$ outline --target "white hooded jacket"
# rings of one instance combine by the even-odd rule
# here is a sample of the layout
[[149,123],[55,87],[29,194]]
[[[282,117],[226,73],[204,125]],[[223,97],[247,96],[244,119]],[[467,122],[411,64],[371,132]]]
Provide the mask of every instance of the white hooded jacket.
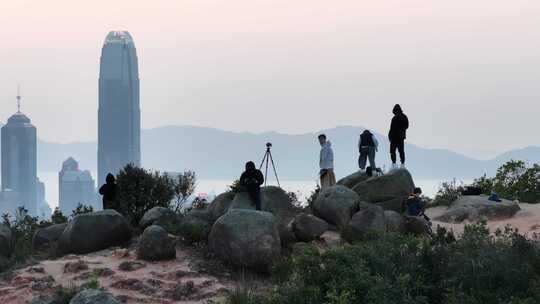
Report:
[[320,153],[320,169],[333,169],[334,167],[334,159],[333,150],[332,150],[330,141],[326,141],[325,144],[322,145]]

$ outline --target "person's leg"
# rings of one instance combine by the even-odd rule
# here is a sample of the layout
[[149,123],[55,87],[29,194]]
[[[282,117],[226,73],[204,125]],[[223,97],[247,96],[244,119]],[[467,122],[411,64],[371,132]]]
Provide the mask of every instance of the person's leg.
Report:
[[366,148],[361,148],[361,150],[359,158],[359,167],[361,170],[365,170],[367,160],[368,156],[368,149]]
[[336,178],[333,170],[329,170],[328,174],[327,174],[329,177],[328,184],[331,188],[331,186],[335,186],[336,184]]
[[258,189],[254,190],[254,199],[256,210],[261,210],[261,193],[260,188],[256,188]]
[[374,173],[376,171],[375,156],[376,150],[375,152],[375,147],[371,147],[370,146],[368,156],[369,158],[369,162],[371,167]]
[[396,155],[396,151],[397,147],[396,141],[392,140],[391,139],[390,146],[390,152],[391,156],[392,164],[395,164],[397,159]]
[[[397,146],[397,147],[399,151],[400,158],[401,164],[405,164],[405,157],[404,144],[404,140],[400,140]],[[395,156],[395,151],[394,154]]]

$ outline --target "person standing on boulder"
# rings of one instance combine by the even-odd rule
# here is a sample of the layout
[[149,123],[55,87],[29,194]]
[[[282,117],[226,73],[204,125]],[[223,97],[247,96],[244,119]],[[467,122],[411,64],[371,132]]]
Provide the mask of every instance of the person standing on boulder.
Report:
[[99,194],[103,196],[103,209],[113,209],[117,210],[119,208],[116,204],[117,185],[116,184],[115,178],[110,172],[106,177],[106,183],[101,186],[99,190]]
[[396,150],[398,150],[400,155],[401,167],[404,168],[405,166],[405,159],[404,142],[406,138],[406,131],[409,127],[409,123],[408,118],[403,112],[399,104],[396,104],[393,109],[394,118],[392,118],[390,130],[388,135],[390,142],[390,151],[392,163],[392,169],[398,168],[396,164],[397,159],[396,154]]
[[359,144],[358,144],[360,156],[358,161],[360,170],[364,171],[366,167],[367,160],[369,157],[369,161],[371,172],[375,172],[377,169],[375,162],[375,155],[378,150],[378,142],[374,135],[370,131],[366,129],[360,136]]
[[317,137],[321,146],[320,155],[320,172],[319,172],[321,184],[321,190],[336,185],[336,178],[334,172],[334,157],[333,152],[330,141],[327,140],[326,135],[322,134]]
[[261,171],[256,168],[254,162],[250,161],[245,164],[245,170],[242,174],[240,178],[240,185],[246,188],[247,191],[257,210],[261,210],[261,194],[260,187],[264,182],[264,177]]

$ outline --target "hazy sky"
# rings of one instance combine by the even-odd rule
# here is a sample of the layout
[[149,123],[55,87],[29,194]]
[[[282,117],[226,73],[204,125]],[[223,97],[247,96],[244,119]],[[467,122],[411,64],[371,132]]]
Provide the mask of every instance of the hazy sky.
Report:
[[342,125],[361,125],[386,133],[393,103],[401,103],[411,122],[409,141],[428,147],[448,148],[476,155],[530,145],[539,145],[540,77],[540,0],[506,0],[391,0],[377,1],[347,0],[324,1],[320,0],[101,0],[85,1],[63,0],[0,0],[0,120],[5,121],[15,110],[16,83],[21,83],[23,91],[23,111],[34,121],[41,139],[60,142],[93,140],[97,133],[97,92],[100,50],[108,30],[128,30],[134,37],[139,57],[141,85],[141,104],[143,129],[172,124],[208,126],[231,130],[257,132],[271,130],[292,133],[311,131]]

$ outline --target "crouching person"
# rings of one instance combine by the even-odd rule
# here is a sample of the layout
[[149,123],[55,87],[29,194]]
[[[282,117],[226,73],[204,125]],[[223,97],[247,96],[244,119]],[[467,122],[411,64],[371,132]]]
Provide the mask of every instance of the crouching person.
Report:
[[246,188],[249,195],[257,210],[261,210],[261,194],[260,187],[264,182],[264,178],[262,173],[260,170],[256,169],[255,165],[252,161],[248,161],[245,166],[245,170],[242,174],[240,178],[240,185]]

